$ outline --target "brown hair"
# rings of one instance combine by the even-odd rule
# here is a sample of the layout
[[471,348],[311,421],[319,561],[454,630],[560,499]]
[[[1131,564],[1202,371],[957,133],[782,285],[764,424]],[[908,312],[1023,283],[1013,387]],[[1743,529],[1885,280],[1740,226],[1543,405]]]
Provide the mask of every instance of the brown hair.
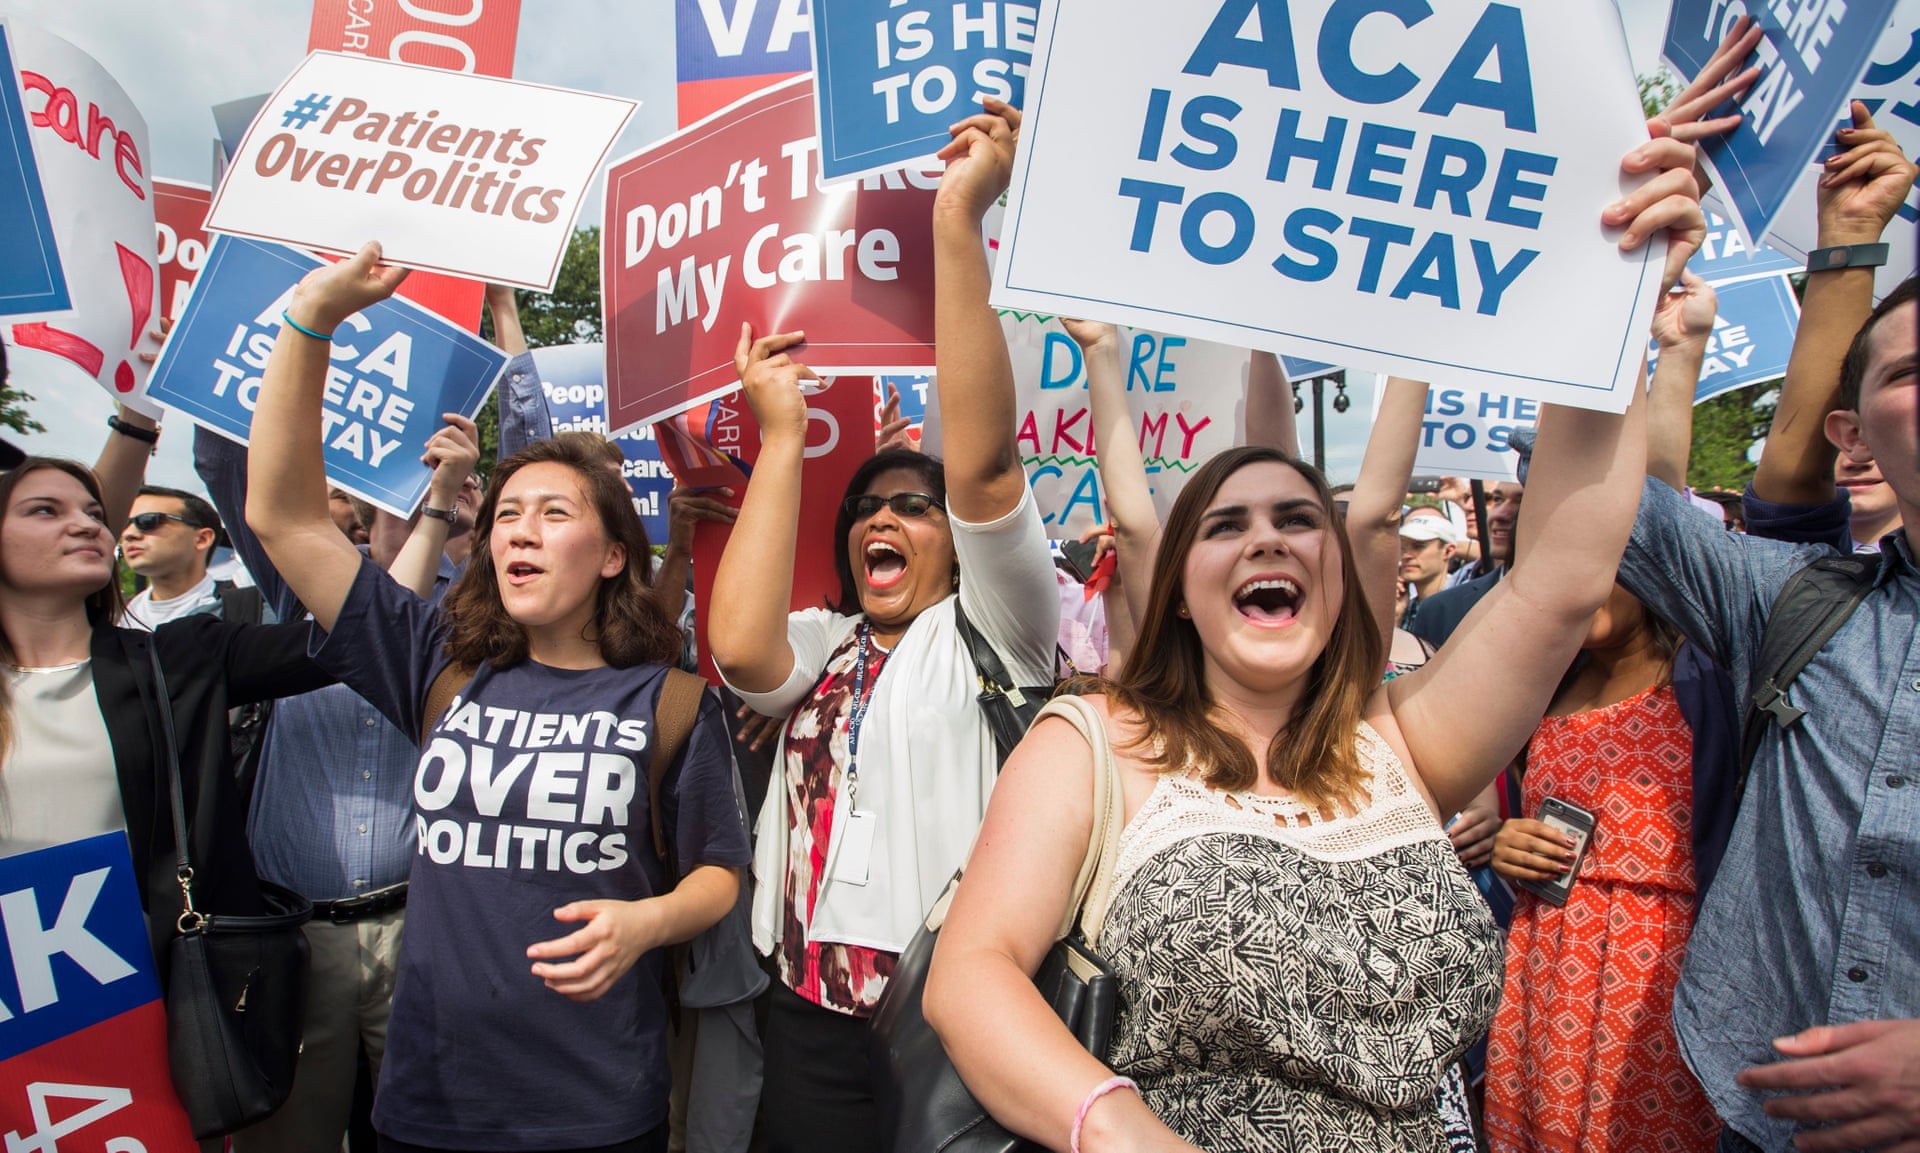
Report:
[[[38,471],[53,470],[65,473],[78,481],[94,501],[103,502],[103,495],[94,473],[84,465],[67,458],[28,457],[16,469],[0,475],[0,523],[4,522],[11,505],[12,493],[22,479]],[[124,607],[121,579],[121,562],[115,553],[110,576],[103,586],[85,596],[87,619],[94,626],[118,624]],[[10,695],[6,682],[0,679],[0,762],[4,760],[11,748],[14,735]],[[14,663],[14,651],[9,638],[0,629],[0,660],[10,665]]]
[[581,451],[587,455],[596,457],[603,467],[624,467],[626,456],[619,445],[599,433],[587,430],[569,430],[555,435],[552,439],[559,441],[577,441]]
[[1916,277],[1909,277],[1898,285],[1875,307],[1852,339],[1842,363],[1836,406],[1839,410],[1857,411],[1861,400],[1861,392],[1870,356],[1870,336],[1882,319],[1896,308],[1916,300]]
[[1181,492],[1163,530],[1138,641],[1118,677],[1106,682],[1106,691],[1141,719],[1145,730],[1134,746],[1154,750],[1148,760],[1164,772],[1182,769],[1190,762],[1202,765],[1207,784],[1232,791],[1253,787],[1262,770],[1243,742],[1219,724],[1204,679],[1204,651],[1195,625],[1175,612],[1184,599],[1183,568],[1207,508],[1228,478],[1246,466],[1267,462],[1285,464],[1307,480],[1323,513],[1325,530],[1337,543],[1342,562],[1343,601],[1327,645],[1310,670],[1301,703],[1267,749],[1264,768],[1267,778],[1312,805],[1359,798],[1367,787],[1354,741],[1367,699],[1380,684],[1385,666],[1385,647],[1372,619],[1350,545],[1333,508],[1333,495],[1322,475],[1310,466],[1269,447],[1247,446],[1221,452],[1198,469]]
[[515,473],[533,464],[552,463],[567,466],[576,476],[608,539],[624,546],[627,562],[620,572],[599,582],[592,637],[609,667],[624,668],[644,663],[671,663],[677,660],[682,646],[681,632],[654,601],[649,569],[652,557],[645,529],[634,507],[629,486],[605,466],[602,453],[578,437],[560,437],[531,444],[498,465],[476,518],[473,547],[463,577],[446,596],[442,609],[448,623],[447,652],[456,663],[476,665],[484,661],[500,669],[527,660],[529,643],[525,629],[508,614],[502,602],[490,550],[490,537],[500,496]]

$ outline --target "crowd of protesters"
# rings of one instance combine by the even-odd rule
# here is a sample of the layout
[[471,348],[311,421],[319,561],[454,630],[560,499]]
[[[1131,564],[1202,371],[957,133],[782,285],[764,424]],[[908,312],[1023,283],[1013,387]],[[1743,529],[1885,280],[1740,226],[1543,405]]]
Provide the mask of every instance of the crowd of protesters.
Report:
[[[1811,271],[1773,427],[1743,495],[1687,490],[1692,401],[1715,316],[1715,292],[1683,268],[1705,233],[1695,151],[1758,33],[1744,26],[1621,167],[1635,191],[1596,212],[1624,250],[1666,234],[1656,372],[1623,416],[1552,407],[1515,440],[1519,480],[1485,487],[1412,481],[1426,385],[1388,379],[1357,483],[1338,496],[1298,454],[1290,390],[1275,356],[1253,355],[1244,444],[1203,463],[1162,518],[1131,435],[1116,332],[1077,320],[1111,521],[1088,535],[1107,565],[1058,561],[1015,448],[1015,378],[990,289],[980,221],[1009,185],[1021,114],[995,100],[954,129],[933,211],[942,457],[920,453],[895,425],[847,486],[830,537],[801,540],[806,333],[741,330],[735,366],[764,440],[739,506],[676,489],[665,556],[656,556],[606,440],[552,430],[509,289],[488,292],[502,374],[500,460],[482,485],[476,427],[453,415],[423,451],[433,484],[411,522],[329,489],[319,446],[330,332],[399,284],[376,244],[302,282],[264,376],[249,449],[202,431],[194,453],[207,496],[142,483],[157,426],[122,410],[96,465],[26,457],[0,476],[0,855],[126,830],[161,965],[180,904],[154,718],[171,704],[203,906],[245,915],[266,879],[314,902],[303,1047],[291,1097],[271,1119],[231,1135],[232,1149],[338,1151],[365,1102],[380,1150],[886,1150],[870,1024],[908,945],[959,869],[921,1008],[974,1097],[1005,1128],[1053,1150],[1920,1150],[1920,535],[1920,422],[1914,281],[1875,302],[1872,266]],[[1820,247],[1874,245],[1906,199],[1917,169],[1857,103],[1818,188]],[[1075,917],[1120,984],[1120,1010],[1104,1062],[1063,1025],[1031,976]],[[678,666],[693,667],[687,570],[696,522],[733,526],[701,613],[724,690],[701,694],[671,765],[658,766]],[[982,646],[1017,686],[1068,685],[1007,756],[979,699]],[[1079,903],[1097,777],[1118,781],[1118,855],[1094,902]],[[829,550],[839,585],[825,605],[787,611],[800,549]],[[1858,553],[1849,613],[1803,593],[1802,570]],[[1833,618],[1802,668],[1786,669],[1769,640],[1789,615]],[[123,603],[122,566],[144,585]]]

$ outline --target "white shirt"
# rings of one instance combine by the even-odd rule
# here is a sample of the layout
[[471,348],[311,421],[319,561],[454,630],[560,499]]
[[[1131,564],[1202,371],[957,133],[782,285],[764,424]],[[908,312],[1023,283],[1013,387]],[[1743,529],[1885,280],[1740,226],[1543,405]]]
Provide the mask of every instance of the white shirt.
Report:
[[[918,615],[893,649],[884,674],[875,681],[862,737],[857,807],[877,819],[865,885],[836,875],[849,806],[836,800],[825,873],[809,927],[810,939],[856,945],[896,953],[904,950],[929,908],[968,854],[998,771],[998,756],[977,697],[979,690],[973,661],[954,620],[954,596]],[[1024,491],[1017,507],[995,522],[978,526],[949,518],[963,579],[959,596],[971,625],[994,646],[1017,685],[1052,683],[1059,604],[1044,527],[1030,491]],[[770,954],[781,930],[790,822],[784,776],[784,725],[774,777],[756,827],[753,932],[756,948]],[[811,692],[832,653],[863,619],[811,608],[789,615],[788,638],[796,663],[784,684],[766,693],[736,692],[761,715],[784,717]]]
[[215,587],[216,577],[210,571],[184,595],[164,600],[154,599],[151,586],[143,590],[128,602],[123,623],[150,631],[167,622],[197,612],[209,611],[220,602]]
[[6,670],[11,698],[9,705],[14,726],[13,740],[0,773],[0,790],[4,790],[4,805],[0,807],[0,856],[11,856],[125,828],[125,821],[111,741],[96,696],[90,659],[69,666]]

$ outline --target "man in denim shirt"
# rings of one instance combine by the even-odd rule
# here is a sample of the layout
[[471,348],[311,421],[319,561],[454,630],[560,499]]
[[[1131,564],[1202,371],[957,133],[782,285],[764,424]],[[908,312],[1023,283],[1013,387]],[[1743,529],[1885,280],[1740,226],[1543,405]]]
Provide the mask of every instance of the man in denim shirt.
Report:
[[[1676,1031],[1685,1056],[1727,1125],[1723,1149],[1873,1150],[1920,1138],[1920,861],[1920,533],[1893,532],[1880,543],[1880,574],[1862,606],[1794,683],[1791,697],[1808,715],[1789,729],[1771,725],[1759,748],[1725,860],[1699,913],[1674,1005]],[[1754,510],[1787,518],[1831,501],[1832,492],[1789,493],[1775,484],[1786,462],[1831,484],[1832,461],[1785,437],[1820,427],[1849,458],[1879,460],[1909,525],[1920,525],[1920,437],[1916,431],[1915,297],[1911,280],[1875,310],[1853,340],[1834,388],[1819,389],[1821,355],[1833,349],[1837,298],[1871,293],[1871,267],[1814,273],[1778,422],[1790,431],[1767,446],[1776,467],[1756,477]],[[1792,573],[1835,549],[1822,544],[1791,544],[1729,534],[1698,514],[1669,486],[1649,479],[1636,529],[1619,572],[1623,584],[1733,672],[1738,700],[1747,700],[1762,636],[1775,599]],[[1911,186],[1914,168],[1855,104],[1855,128],[1840,135],[1846,181],[1820,189],[1822,247],[1871,243]]]

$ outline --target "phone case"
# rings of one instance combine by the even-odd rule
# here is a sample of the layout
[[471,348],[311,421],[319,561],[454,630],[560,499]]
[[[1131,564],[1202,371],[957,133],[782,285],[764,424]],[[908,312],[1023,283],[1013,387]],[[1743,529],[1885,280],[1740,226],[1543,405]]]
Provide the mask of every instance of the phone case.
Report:
[[1524,880],[1515,881],[1514,885],[1557,907],[1563,907],[1576,880],[1597,824],[1597,817],[1586,809],[1550,796],[1543,802],[1537,819],[1559,831],[1575,837],[1575,856],[1568,871],[1555,881],[1547,882]]

